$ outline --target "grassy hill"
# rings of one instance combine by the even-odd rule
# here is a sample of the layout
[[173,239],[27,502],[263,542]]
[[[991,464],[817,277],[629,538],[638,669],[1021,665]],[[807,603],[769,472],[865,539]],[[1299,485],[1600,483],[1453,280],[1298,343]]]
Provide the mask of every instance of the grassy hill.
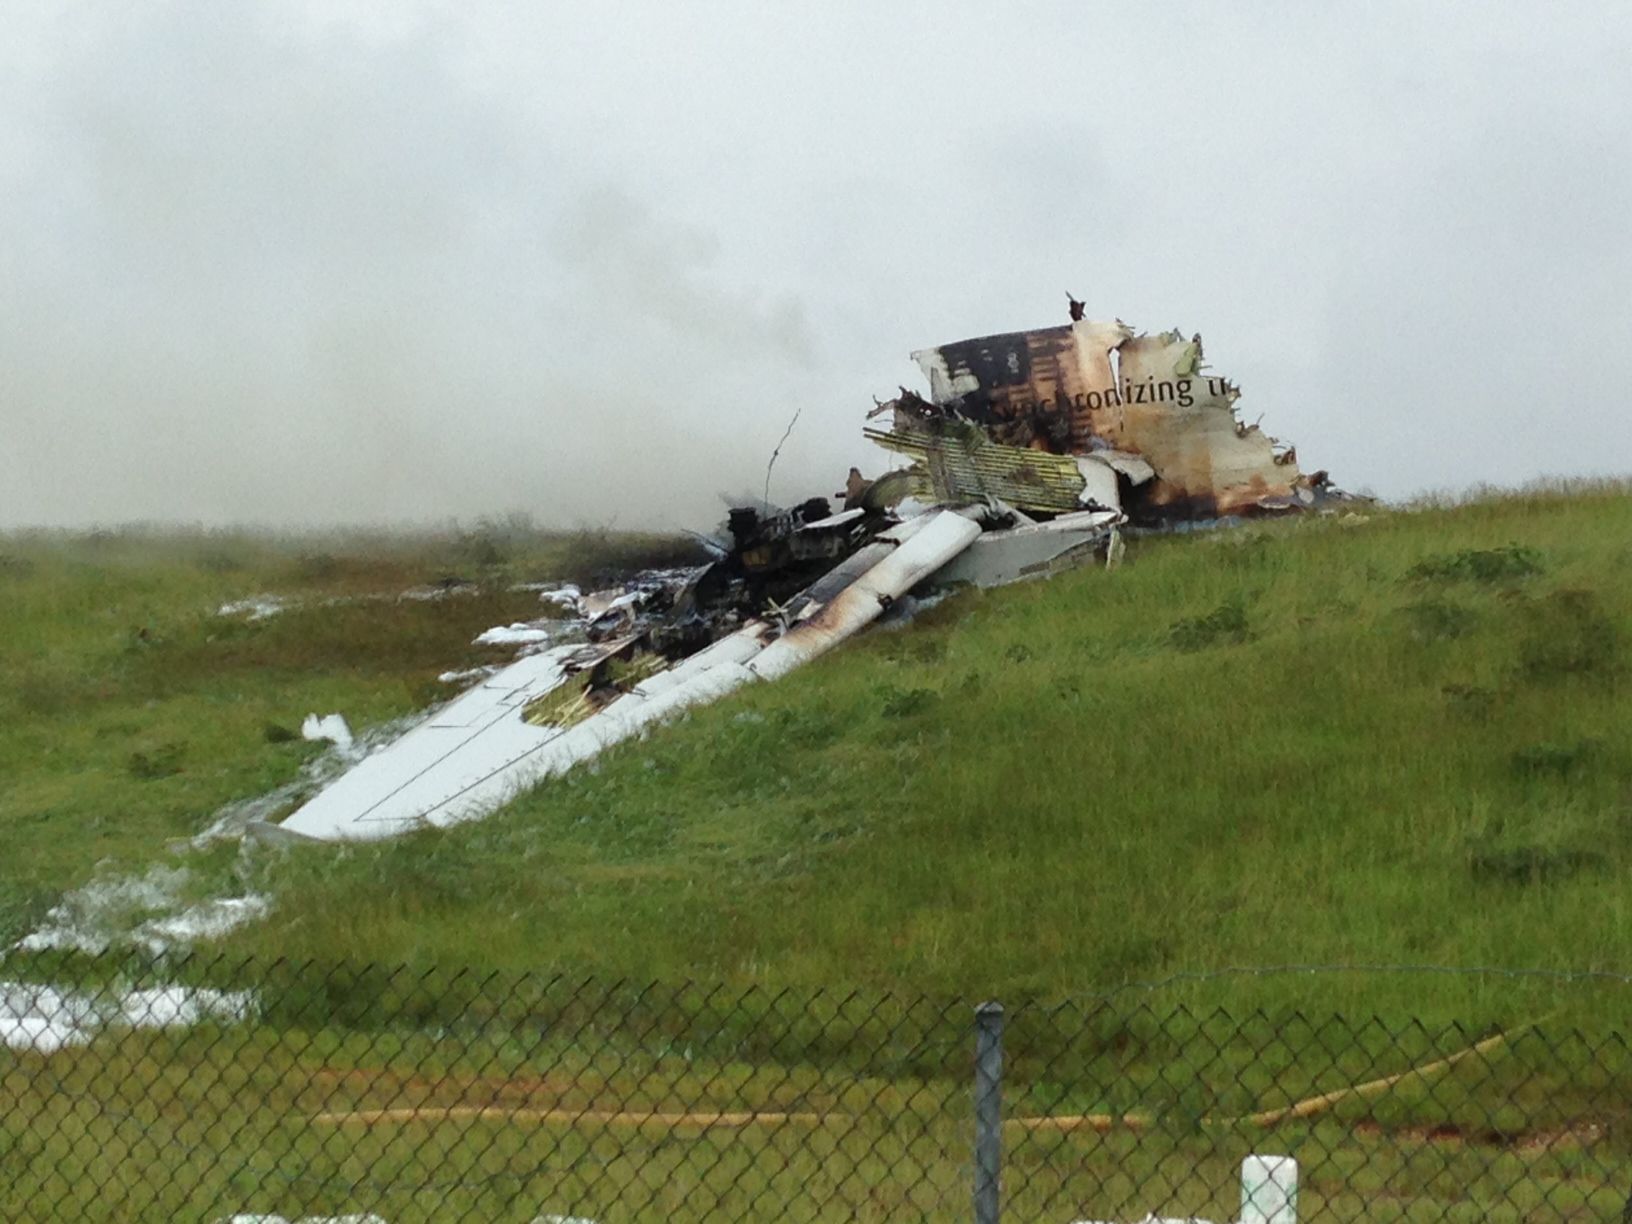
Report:
[[[236,877],[276,899],[273,919],[232,938],[235,949],[286,955],[518,967],[566,965],[634,975],[1059,995],[1222,965],[1413,963],[1632,968],[1632,740],[1626,670],[1632,633],[1632,494],[1613,484],[1133,541],[1122,568],[948,599],[906,628],[876,631],[783,682],[739,694],[530,795],[484,823],[372,845],[207,859],[201,879]],[[0,820],[13,849],[0,873],[0,909],[13,935],[105,858],[136,866],[203,825],[219,805],[289,780],[316,749],[282,734],[309,710],[340,710],[361,725],[397,717],[449,692],[435,674],[483,656],[468,643],[479,627],[538,611],[507,579],[587,567],[560,538],[529,537],[497,551],[467,537],[315,545],[242,537],[6,540],[5,787]],[[1509,984],[1388,977],[1327,986],[1373,1006],[1479,1011],[1517,997]],[[490,579],[475,594],[435,602],[364,598],[461,570]],[[216,617],[219,602],[269,590],[306,601],[262,622]]]
[[[621,973],[1058,995],[1205,967],[1286,963],[1419,963],[1632,968],[1632,739],[1626,669],[1632,624],[1632,495],[1612,485],[1134,541],[1123,568],[949,599],[906,629],[875,632],[783,682],[740,694],[518,801],[487,822],[364,847],[307,849],[264,866],[259,881],[279,899],[276,918],[235,941],[262,952],[511,966],[584,965]],[[1516,996],[1509,984],[1393,978],[1352,983],[1367,1004],[1478,1010]]]

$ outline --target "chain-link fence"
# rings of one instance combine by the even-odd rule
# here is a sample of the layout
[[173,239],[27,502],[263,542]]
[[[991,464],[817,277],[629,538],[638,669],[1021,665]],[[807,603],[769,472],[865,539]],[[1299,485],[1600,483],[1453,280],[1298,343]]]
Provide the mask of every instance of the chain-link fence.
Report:
[[1540,1024],[1480,1028],[1321,1017],[1285,1006],[1228,1013],[1138,992],[1064,1003],[981,1004],[865,992],[603,982],[579,977],[235,961],[53,958],[0,960],[0,1217],[7,1221],[285,1220],[458,1221],[786,1220],[1141,1221],[1149,1217],[1251,1222],[1620,1220],[1632,1180],[1632,1059],[1620,1036]]

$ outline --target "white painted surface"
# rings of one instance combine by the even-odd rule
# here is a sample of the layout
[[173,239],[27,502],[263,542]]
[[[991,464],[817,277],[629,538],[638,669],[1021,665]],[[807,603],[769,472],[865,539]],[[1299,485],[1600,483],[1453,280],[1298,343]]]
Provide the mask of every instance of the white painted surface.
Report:
[[541,627],[527,623],[515,623],[507,626],[496,626],[484,631],[473,640],[473,644],[502,646],[509,645],[535,645],[549,641],[558,630],[554,628]]
[[944,403],[963,395],[980,390],[979,378],[967,371],[954,376],[940,350],[935,348],[911,352],[910,356],[919,366],[930,385],[930,399],[937,404]]
[[302,738],[308,741],[328,741],[343,749],[349,748],[353,741],[352,733],[344,717],[337,713],[320,716],[314,713],[306,715],[301,731]]
[[370,755],[282,822],[283,828],[317,838],[372,838],[399,832],[427,818],[475,784],[560,734],[558,730],[524,724],[519,713],[526,703],[558,686],[565,679],[562,662],[577,646],[561,646],[523,658],[476,685],[391,744]]
[[670,689],[700,673],[723,663],[746,663],[761,651],[771,632],[767,623],[756,619],[668,669],[640,681],[632,691],[644,697],[651,697]]
[[285,830],[327,840],[370,839],[391,836],[425,824],[442,827],[488,814],[520,793],[689,706],[713,700],[755,678],[741,663],[757,653],[764,626],[756,622],[642,684],[571,729],[532,726],[521,719],[526,704],[564,681],[563,661],[582,647],[566,645],[522,659],[482,682],[391,744],[368,757],[281,823]]
[[[689,706],[713,700],[755,678],[738,663],[723,662],[648,700],[634,693],[626,694],[592,717],[567,730],[552,729],[543,743],[470,783],[417,818],[441,827],[484,816],[546,779],[559,774]],[[362,821],[356,831],[343,835],[355,837],[379,837],[402,831],[400,822],[380,828],[377,822]]]
[[1116,510],[1121,508],[1117,469],[1109,464],[1100,460],[1098,455],[1076,456],[1076,465],[1085,482],[1085,486],[1078,498],[1085,504],[1091,502],[1105,508]]
[[937,585],[966,582],[985,587],[1000,586],[1050,571],[1051,564],[1069,565],[1073,550],[1090,551],[1106,538],[1122,517],[1117,511],[1082,511],[1039,523],[983,534],[933,575]]
[[1239,1224],[1297,1224],[1298,1165],[1292,1157],[1253,1154],[1244,1159],[1241,1171],[1242,1208]]
[[858,520],[864,516],[865,510],[860,507],[842,511],[824,518],[804,524],[797,529],[801,531],[818,531],[838,527]]

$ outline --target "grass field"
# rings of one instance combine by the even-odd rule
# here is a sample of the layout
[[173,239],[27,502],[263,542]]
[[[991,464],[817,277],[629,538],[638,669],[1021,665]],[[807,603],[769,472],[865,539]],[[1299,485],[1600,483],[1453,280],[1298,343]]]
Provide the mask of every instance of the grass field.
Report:
[[[1279,963],[1425,963],[1621,969],[1632,965],[1632,735],[1625,668],[1632,621],[1632,495],[1615,486],[1133,542],[1124,567],[947,600],[906,630],[874,633],[783,682],[737,695],[468,827],[343,850],[315,847],[269,863],[263,883],[279,898],[278,914],[234,946],[320,956],[512,966],[587,964],[625,974],[811,984],[839,981],[973,993],[1069,994],[1194,968]],[[1439,1003],[1466,1021],[1542,1004],[1507,983],[1371,979],[1323,984],[1342,1004],[1419,1009]],[[1249,1002],[1282,998],[1278,982],[1263,982]]]
[[[1059,995],[1222,964],[1414,963],[1620,969],[1631,965],[1632,741],[1626,670],[1632,618],[1632,494],[1615,484],[1133,541],[1124,567],[947,600],[906,629],[875,632],[783,682],[732,697],[529,796],[484,823],[371,845],[218,861],[276,899],[272,920],[235,938],[235,949],[336,958],[519,967],[572,963],[641,976]],[[485,535],[291,541],[212,535],[5,540],[5,775],[0,824],[15,850],[0,867],[4,922],[12,933],[104,858],[137,864],[162,856],[163,840],[195,833],[220,805],[289,780],[315,747],[281,735],[309,711],[338,710],[363,728],[449,695],[437,672],[487,657],[468,643],[481,627],[541,611],[514,579],[568,576],[627,557],[663,556],[662,541],[575,540],[489,526]],[[1531,1000],[1507,984],[1357,980],[1355,1002],[1420,1007],[1438,1000],[1462,1020]],[[220,602],[266,592],[305,601],[262,621],[217,617]],[[480,581],[473,593],[424,602],[394,596],[450,572]],[[1255,986],[1250,1003],[1283,998],[1278,978]]]
[[[370,1210],[394,1224],[454,1220],[531,1222],[549,1214],[601,1221],[969,1219],[972,1120],[970,1004],[866,992],[656,986],[563,976],[309,967],[229,960],[170,967],[167,974],[259,996],[256,1019],[168,1032],[109,1032],[89,1045],[0,1061],[0,1209],[6,1220],[219,1220],[237,1211],[326,1216]],[[1464,1054],[1471,1037],[1461,1028],[1333,1026],[1288,1016],[1192,1016],[1140,1006],[1019,1009],[1009,1016],[1003,1126],[1005,1206],[1009,1219],[1141,1219],[1148,1210],[1234,1219],[1240,1158],[1253,1150],[1292,1153],[1302,1166],[1301,1220],[1516,1221],[1619,1219],[1632,1162],[1621,1126],[1632,1081],[1632,1058],[1623,1042],[1591,1043],[1530,1029],[1434,1072],[1291,1119],[1252,1113]],[[52,980],[152,981],[142,966],[68,961],[53,965]]]
[[[24,532],[0,538],[0,836],[0,941],[9,942],[34,923],[63,889],[84,883],[103,862],[108,873],[166,858],[165,842],[197,834],[221,806],[287,784],[320,749],[296,734],[306,713],[340,710],[359,728],[399,718],[457,691],[435,680],[445,670],[509,657],[470,643],[487,626],[546,614],[535,593],[511,589],[517,581],[594,575],[691,556],[689,547],[664,538],[542,532],[518,521],[495,521],[464,530],[283,536],[266,533],[130,529],[86,534]],[[216,614],[222,604],[270,594],[291,601],[286,611],[260,621]],[[399,597],[452,576],[473,584],[443,599]]]
[[[220,986],[258,988],[269,1009],[253,1024],[105,1035],[90,1046],[0,1061],[6,1218],[213,1219],[218,1208],[306,1213],[372,1208],[389,1220],[516,1219],[579,1208],[600,1220],[784,1214],[809,1219],[961,1218],[968,1208],[968,999],[1072,999],[1063,1009],[1023,1007],[1011,1026],[1011,1118],[1132,1117],[1106,1130],[1009,1123],[1010,1213],[1051,1220],[1179,1207],[1229,1219],[1239,1155],[1267,1144],[1304,1162],[1306,1205],[1332,1219],[1616,1219],[1625,1196],[1628,986],[1622,981],[1374,971],[1250,974],[1125,985],[1233,965],[1487,965],[1618,971],[1632,967],[1632,722],[1632,491],[1610,484],[1132,541],[1123,567],[946,600],[907,627],[876,631],[784,681],[733,696],[530,795],[485,822],[373,845],[175,852],[226,804],[289,782],[320,749],[289,735],[306,712],[342,711],[361,730],[451,695],[436,674],[496,657],[469,645],[478,630],[543,610],[518,580],[587,576],[624,562],[675,560],[674,542],[553,536],[508,523],[464,533],[290,539],[213,533],[0,538],[0,714],[9,732],[0,749],[0,936],[24,932],[64,888],[161,863],[187,863],[200,893],[265,892],[272,917],[228,937],[223,954],[258,958]],[[599,1020],[523,989],[503,1003],[470,988],[494,970],[506,981],[698,980],[781,1002],[731,1022],[709,1003],[658,1008],[640,988],[618,986]],[[1262,1133],[1249,1112],[1418,1067],[1502,1032],[1488,1055]],[[627,1113],[783,1111],[801,1118],[725,1130]],[[2,976],[68,981],[86,968],[54,955],[8,959]],[[822,1009],[857,988],[870,1009],[848,1039],[823,1030]],[[271,593],[289,604],[263,620],[216,615],[221,603]],[[360,1123],[321,1115],[428,1105],[454,1113]],[[399,596],[450,574],[474,585],[434,601]],[[922,998],[931,1012],[912,1041],[900,1000]]]

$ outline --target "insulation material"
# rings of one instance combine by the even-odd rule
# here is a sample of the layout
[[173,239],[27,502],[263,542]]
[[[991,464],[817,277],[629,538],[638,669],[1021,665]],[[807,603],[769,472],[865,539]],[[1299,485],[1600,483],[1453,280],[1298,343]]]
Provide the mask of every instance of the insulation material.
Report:
[[913,494],[927,501],[953,506],[996,499],[1024,509],[1061,513],[1077,510],[1084,481],[1072,457],[993,442],[980,427],[963,421],[934,421],[921,424],[897,424],[893,431],[866,428],[863,435],[881,446],[911,456],[918,462],[906,473],[914,481]]
[[330,741],[343,750],[352,746],[353,739],[349,726],[343,716],[337,713],[321,716],[314,713],[307,715],[302,724],[301,735],[305,741]]

